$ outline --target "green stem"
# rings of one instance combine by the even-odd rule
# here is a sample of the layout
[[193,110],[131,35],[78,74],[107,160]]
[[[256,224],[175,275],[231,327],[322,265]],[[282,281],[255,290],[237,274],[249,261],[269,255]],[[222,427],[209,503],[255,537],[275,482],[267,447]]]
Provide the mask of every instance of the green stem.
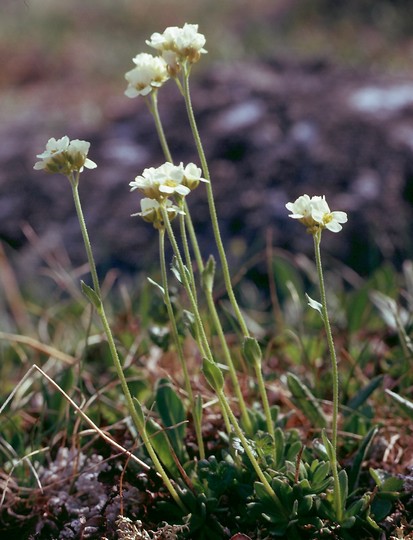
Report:
[[209,169],[200,137],[195,118],[192,105],[189,87],[189,72],[186,68],[183,75],[183,85],[182,90],[185,101],[187,113],[191,129],[195,142],[204,176],[207,181],[206,186],[208,203],[215,240],[220,258],[226,290],[236,317],[244,336],[250,336],[249,331],[241,312],[232,287],[231,279],[227,260],[224,247],[222,241],[218,222]]
[[273,442],[273,455],[274,463],[277,463],[277,457],[275,440],[275,436],[274,423],[272,419],[268,396],[266,389],[260,362],[254,362],[254,367],[258,385],[260,395],[261,395],[264,411],[266,419],[267,430],[271,437]]
[[87,228],[82,209],[78,189],[79,177],[80,175],[78,171],[75,176],[73,172],[69,178],[72,188],[72,192],[77,215],[85,247],[90,270],[92,278],[93,286],[95,293],[101,298],[100,286],[93,254]]
[[211,291],[205,286],[204,291],[206,297],[208,308],[210,312],[214,326],[218,336],[225,360],[226,364],[228,368],[233,388],[237,398],[240,409],[241,416],[246,432],[250,435],[252,435],[252,425],[243,396],[236,371],[226,339],[219,318]]
[[[165,229],[159,229],[159,243],[160,261],[162,280],[162,284],[164,291],[164,300],[167,310],[169,318],[171,323],[172,333],[175,345],[184,375],[184,381],[185,387],[190,403],[192,414],[194,417],[195,403],[187,367],[177,329],[176,321],[171,302],[169,293],[168,282],[165,259]],[[204,459],[205,455],[204,445],[200,425],[196,422],[194,422],[200,455],[200,459]]]
[[188,295],[192,311],[195,318],[195,323],[199,339],[198,345],[200,348],[202,354],[215,363],[213,357],[199,312],[196,299],[193,294],[192,290],[177,242],[168,216],[166,210],[161,206],[163,221],[177,261],[182,282]]
[[[192,261],[189,248],[186,231],[185,219],[186,215],[180,213],[179,217],[180,231],[181,239],[185,257],[187,267],[190,273],[191,280],[192,292],[195,298],[197,298],[197,293],[196,289],[194,273],[192,265]],[[184,201],[180,200],[179,206],[182,211],[184,206]]]
[[158,458],[147,435],[145,426],[137,412],[125,377],[111,330],[108,323],[101,297],[99,281],[97,276],[96,267],[84,217],[78,192],[78,187],[79,173],[76,177],[72,176],[69,180],[71,182],[74,201],[79,222],[84,242],[93,282],[95,292],[99,298],[101,304],[97,308],[97,312],[101,320],[108,343],[111,355],[122,389],[126,402],[129,413],[144,443],[150,457],[157,471],[163,479],[165,485],[178,506],[185,512],[187,511]]
[[339,380],[337,358],[329,319],[326,296],[320,251],[321,237],[322,230],[318,230],[313,234],[314,242],[316,264],[319,283],[323,320],[327,339],[331,362],[333,385],[333,406],[332,429],[332,445],[334,453],[334,459],[332,465],[331,463],[334,482],[334,496],[336,511],[339,521],[342,519],[342,508],[341,493],[338,475],[337,452],[338,413],[339,393]]
[[158,106],[158,93],[156,89],[151,92],[151,102],[149,106],[149,109],[154,119],[156,130],[165,158],[168,162],[173,163],[172,156],[167,142],[162,123],[160,118]]

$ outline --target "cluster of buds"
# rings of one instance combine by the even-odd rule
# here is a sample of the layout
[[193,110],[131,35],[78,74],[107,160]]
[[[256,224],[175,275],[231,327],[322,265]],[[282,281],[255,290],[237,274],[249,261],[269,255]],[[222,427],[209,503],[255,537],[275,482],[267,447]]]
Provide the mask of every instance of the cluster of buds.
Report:
[[151,167],[144,170],[142,174],[136,177],[134,181],[130,182],[131,191],[138,189],[146,197],[141,200],[141,212],[133,215],[139,215],[146,221],[153,223],[154,227],[158,229],[163,228],[162,209],[166,210],[171,221],[178,213],[182,214],[183,212],[178,206],[172,203],[169,197],[174,197],[175,201],[179,205],[185,196],[198,186],[200,182],[208,182],[201,176],[202,170],[193,163],[189,163],[184,167],[183,163],[177,166],[167,162],[156,168]]
[[306,226],[308,232],[314,234],[324,229],[327,229],[333,232],[339,232],[342,228],[341,224],[347,222],[347,213],[340,211],[331,211],[325,199],[325,196],[316,196],[310,197],[306,194],[301,196],[294,202],[287,203],[286,207],[291,213],[289,217],[297,219]]
[[128,85],[124,95],[132,98],[138,96],[146,96],[160,88],[170,77],[178,74],[183,64],[191,65],[199,60],[202,54],[208,53],[203,47],[206,41],[205,35],[198,33],[198,25],[186,23],[182,28],[176,27],[168,27],[162,34],[154,33],[146,43],[159,52],[159,57],[146,53],[140,53],[133,60],[136,66],[125,74]]
[[46,145],[46,149],[43,153],[36,156],[42,161],[35,162],[34,169],[39,170],[44,170],[50,173],[59,173],[70,178],[73,174],[82,172],[84,168],[92,169],[97,167],[96,163],[86,157],[90,147],[90,143],[86,141],[76,139],[71,141],[67,135],[59,139],[51,138]]

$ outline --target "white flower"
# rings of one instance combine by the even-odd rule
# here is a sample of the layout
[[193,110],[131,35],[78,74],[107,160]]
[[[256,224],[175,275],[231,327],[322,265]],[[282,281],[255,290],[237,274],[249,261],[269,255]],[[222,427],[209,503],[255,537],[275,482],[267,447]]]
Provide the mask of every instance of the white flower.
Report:
[[314,196],[316,197],[312,197],[311,203],[312,209],[312,216],[314,220],[325,228],[333,232],[338,232],[343,229],[341,224],[347,222],[347,213],[340,211],[335,211],[331,212],[329,207],[324,197]]
[[128,82],[128,86],[125,92],[125,95],[131,98],[141,95],[143,96],[147,95],[152,91],[160,87],[168,80],[169,76],[166,63],[164,59],[160,57],[154,57],[153,55],[145,53],[140,53],[132,60],[136,65],[136,67],[125,74],[125,78]]
[[339,232],[342,228],[341,224],[347,222],[347,213],[340,211],[331,211],[325,199],[325,196],[314,196],[310,199],[309,195],[302,195],[293,203],[291,202],[286,204],[286,207],[291,213],[289,217],[297,219],[306,226],[309,232],[314,233],[325,228],[333,232]]
[[191,190],[183,184],[184,174],[183,165],[176,166],[168,162],[157,168],[148,168],[143,171],[142,175],[136,177],[134,181],[130,182],[131,191],[138,189],[143,192],[145,196],[152,199],[161,200],[171,195],[186,196]]
[[39,170],[44,170],[51,173],[60,173],[67,176],[74,172],[82,172],[84,167],[92,169],[98,166],[93,161],[87,158],[87,156],[90,146],[89,142],[76,139],[72,141],[66,136],[59,139],[51,138],[46,145],[46,149],[43,153],[36,156],[42,161],[35,162],[34,169]]
[[[210,182],[202,177],[202,170],[193,163],[188,163],[183,170],[183,182],[182,180],[183,185],[187,186],[191,191],[198,187],[199,182]],[[183,168],[183,162],[179,166]]]
[[188,61],[191,64],[197,62],[202,54],[208,53],[204,48],[206,40],[204,35],[198,32],[198,25],[185,23],[183,27],[167,27],[163,34],[155,33],[145,42],[150,46],[161,52],[161,53],[168,65],[173,71],[179,69],[179,65],[184,61]]
[[184,212],[174,205],[169,199],[165,200],[160,204],[157,200],[149,198],[144,198],[140,200],[141,212],[131,215],[134,216],[139,216],[147,222],[152,223],[155,228],[159,229],[164,228],[164,224],[162,212],[162,207],[166,210],[169,220],[171,220],[175,218],[177,214],[184,214]]
[[96,163],[89,159],[87,156],[90,147],[90,143],[83,140],[76,139],[71,141],[66,151],[66,153],[72,165],[73,170],[76,171],[82,172],[84,167],[89,169],[93,169],[97,167]]

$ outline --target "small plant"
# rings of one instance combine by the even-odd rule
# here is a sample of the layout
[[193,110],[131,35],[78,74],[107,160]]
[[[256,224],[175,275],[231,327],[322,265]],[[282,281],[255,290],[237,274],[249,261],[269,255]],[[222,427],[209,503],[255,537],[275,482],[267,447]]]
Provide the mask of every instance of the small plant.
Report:
[[[348,218],[344,211],[331,211],[324,196],[302,196],[287,205],[291,218],[299,220],[313,237],[319,302],[307,295],[308,305],[321,315],[325,338],[319,348],[330,355],[330,368],[322,371],[331,380],[332,394],[331,420],[317,392],[293,372],[286,373],[285,395],[289,391],[289,408],[281,410],[268,391],[269,381],[276,379],[266,365],[265,339],[259,342],[235,294],[216,212],[213,185],[192,106],[189,81],[193,66],[206,54],[204,37],[193,24],[185,24],[182,28],[168,27],[163,34],[154,33],[146,43],[158,52],[158,57],[142,52],[133,59],[135,67],[126,74],[128,98],[144,98],[153,117],[165,159],[163,165],[147,168],[130,183],[131,190],[142,193],[140,212],[133,214],[152,224],[157,232],[159,248],[160,283],[148,277],[153,295],[160,296],[169,321],[168,340],[162,340],[161,332],[152,332],[152,339],[179,359],[180,372],[160,377],[154,387],[142,397],[125,373],[124,360],[108,319],[78,190],[82,171],[97,167],[88,157],[90,143],[67,138],[50,139],[34,168],[63,175],[69,180],[91,274],[91,285],[81,282],[81,289],[99,318],[136,439],[133,449],[127,454],[134,467],[141,467],[140,480],[147,497],[134,518],[121,514],[117,522],[119,538],[192,538],[196,539],[245,538],[333,538],[352,539],[382,538],[383,530],[379,524],[392,512],[396,501],[400,501],[404,481],[395,477],[384,478],[373,466],[369,474],[362,468],[379,428],[370,421],[358,422],[369,397],[382,384],[382,376],[363,389],[342,408],[347,426],[368,427],[362,434],[355,432],[351,447],[351,458],[344,461],[340,453],[340,373],[327,304],[327,296],[321,259],[321,240],[323,231],[338,233]],[[174,163],[158,111],[158,93],[168,80],[174,81],[182,95],[200,163]],[[219,258],[219,266],[212,256],[205,257],[199,246],[188,203],[191,192],[201,186],[206,190],[211,222]],[[236,339],[228,340],[221,312],[214,297],[215,278],[222,277],[231,309],[230,315]],[[410,339],[395,307],[393,316],[406,355],[411,353]],[[311,429],[307,435],[288,422],[298,409]],[[62,394],[92,428],[114,444],[61,388]],[[389,391],[388,395],[411,414],[413,407],[410,401]],[[165,246],[167,240],[174,254],[169,273]],[[218,417],[218,427],[206,432],[212,416]],[[172,295],[171,276],[180,291]],[[196,346],[196,353],[188,353],[188,341]],[[144,518],[152,525],[147,531],[143,525]],[[201,370],[203,377],[200,381],[195,375]]]

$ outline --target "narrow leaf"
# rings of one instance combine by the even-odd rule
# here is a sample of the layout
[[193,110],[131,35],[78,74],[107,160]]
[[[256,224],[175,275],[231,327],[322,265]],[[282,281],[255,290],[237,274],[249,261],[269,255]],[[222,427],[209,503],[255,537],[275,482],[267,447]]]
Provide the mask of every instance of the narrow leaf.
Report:
[[364,387],[347,403],[347,407],[351,409],[356,410],[363,404],[365,403],[370,396],[381,384],[383,380],[384,375],[379,375],[375,377]]
[[357,487],[362,464],[365,460],[370,447],[371,447],[372,442],[378,431],[378,426],[373,426],[375,427],[371,428],[364,438],[355,456],[348,476],[349,484],[349,490],[351,494]]
[[101,301],[97,293],[89,286],[83,281],[81,281],[81,288],[83,293],[88,299],[96,309],[100,309],[101,305]]
[[158,383],[155,396],[157,409],[164,427],[167,428],[166,433],[177,456],[181,461],[184,457],[184,441],[186,433],[186,413],[183,404],[181,400],[173,388],[170,381],[165,378],[161,378]]
[[413,420],[413,402],[395,393],[390,390],[386,389],[385,391],[387,395],[391,397],[392,399],[399,407],[409,418]]
[[287,384],[292,396],[292,400],[297,407],[301,410],[312,424],[317,427],[327,427],[327,420],[317,400],[308,387],[302,383],[298,377],[291,373],[287,373]]

